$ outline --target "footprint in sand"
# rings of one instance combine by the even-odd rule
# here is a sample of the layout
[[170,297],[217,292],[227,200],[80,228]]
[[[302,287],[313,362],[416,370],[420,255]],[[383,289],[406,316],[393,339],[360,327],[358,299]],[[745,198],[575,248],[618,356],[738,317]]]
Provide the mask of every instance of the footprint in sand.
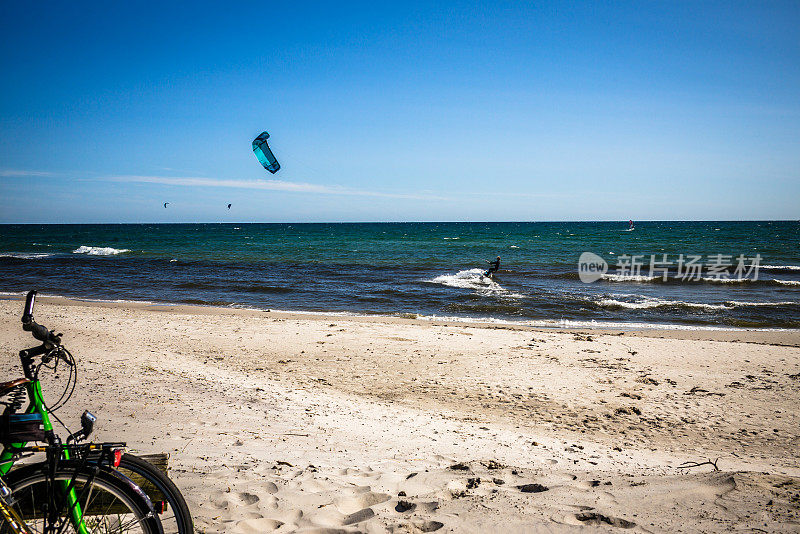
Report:
[[232,532],[235,534],[256,534],[273,531],[281,527],[283,523],[274,519],[260,518],[255,519],[249,519],[238,522]]
[[411,523],[420,532],[427,533],[436,531],[442,528],[445,525],[439,521],[429,520],[427,521]]
[[598,526],[606,524],[616,527],[628,529],[636,526],[636,523],[620,518],[604,515],[600,513],[591,511],[586,511],[575,514],[575,518],[583,525],[591,525]]
[[352,514],[374,505],[388,501],[390,497],[386,494],[373,492],[367,487],[365,492],[354,495],[345,496],[335,499],[333,503],[337,510],[344,514]]
[[260,501],[259,496],[248,492],[232,492],[230,493],[224,493],[216,497],[211,498],[212,504],[219,509],[231,510],[256,504]]
[[325,506],[305,516],[312,524],[324,527],[337,527],[351,525],[370,519],[375,516],[374,511],[370,508],[365,508],[349,514],[343,514],[337,510],[329,506]]

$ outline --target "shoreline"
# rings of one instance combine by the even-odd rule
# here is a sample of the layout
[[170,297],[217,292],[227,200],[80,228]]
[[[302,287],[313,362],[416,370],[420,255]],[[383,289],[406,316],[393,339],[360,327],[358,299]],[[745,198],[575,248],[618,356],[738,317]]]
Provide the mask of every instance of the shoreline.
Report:
[[[207,314],[225,314],[245,316],[267,316],[325,321],[339,319],[344,319],[360,322],[368,322],[446,326],[466,326],[480,328],[518,330],[537,332],[555,332],[606,335],[626,335],[634,337],[644,337],[753,343],[800,347],[800,329],[726,327],[639,323],[559,321],[552,324],[536,324],[488,318],[478,319],[455,317],[426,316],[415,314],[384,315],[380,314],[358,314],[354,312],[324,312],[296,310],[263,309],[248,307],[222,306],[144,301],[91,299],[38,294],[37,301],[69,306],[83,306],[158,310],[163,312]],[[0,300],[13,300],[24,301],[25,293],[0,292]]]

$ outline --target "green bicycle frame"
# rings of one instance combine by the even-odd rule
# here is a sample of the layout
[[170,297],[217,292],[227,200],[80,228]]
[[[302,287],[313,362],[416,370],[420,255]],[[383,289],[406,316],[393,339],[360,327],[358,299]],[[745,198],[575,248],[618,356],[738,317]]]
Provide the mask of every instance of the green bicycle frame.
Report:
[[[44,402],[41,384],[38,380],[31,380],[26,386],[30,402],[25,413],[39,413],[42,417],[44,430],[49,442],[54,434],[53,427]],[[71,511],[71,518],[79,534],[88,534],[83,517],[83,513],[74,488],[70,488],[68,481],[61,481],[62,489],[67,491],[67,501]],[[15,454],[25,447],[27,443],[14,443],[4,448],[0,456],[0,476],[7,474],[13,466],[13,461]],[[63,459],[69,459],[69,451],[65,449],[62,453]]]

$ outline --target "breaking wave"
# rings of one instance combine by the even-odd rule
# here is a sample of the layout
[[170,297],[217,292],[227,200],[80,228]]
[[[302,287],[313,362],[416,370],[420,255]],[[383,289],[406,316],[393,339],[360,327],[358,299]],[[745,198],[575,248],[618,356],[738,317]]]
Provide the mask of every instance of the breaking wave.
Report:
[[755,302],[727,301],[718,304],[710,303],[700,303],[662,299],[653,297],[633,297],[617,296],[616,298],[610,297],[602,298],[595,301],[598,306],[611,309],[619,309],[623,308],[632,309],[673,308],[683,308],[713,310],[729,310],[734,308],[753,307],[775,307],[796,306],[800,305],[800,302],[791,301],[769,302]]
[[425,282],[465,289],[471,289],[484,296],[500,296],[514,298],[525,298],[525,295],[506,290],[491,278],[486,277],[481,269],[474,268],[460,271],[452,275],[448,274],[438,276]]
[[781,266],[777,265],[761,265],[759,268],[763,270],[780,271],[800,271],[800,266],[796,265],[785,265]]
[[42,259],[54,256],[54,254],[44,253],[0,253],[0,257],[4,257],[20,259]]
[[633,275],[606,274],[602,275],[602,279],[617,282],[650,282],[663,279],[659,276]]
[[125,253],[131,251],[128,249],[117,249],[110,247],[99,247],[85,246],[81,246],[71,252],[78,254],[83,254],[101,256],[107,256],[120,254]]

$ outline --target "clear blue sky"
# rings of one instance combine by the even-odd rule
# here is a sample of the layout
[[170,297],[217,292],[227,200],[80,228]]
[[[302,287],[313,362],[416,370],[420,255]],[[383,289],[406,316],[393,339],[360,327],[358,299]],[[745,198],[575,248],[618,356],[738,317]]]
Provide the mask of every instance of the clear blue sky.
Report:
[[[0,6],[0,222],[374,221],[740,219],[800,218],[800,2],[721,2],[406,3],[316,3],[6,2]],[[251,151],[251,139],[265,129],[282,168],[275,176],[262,169]]]

